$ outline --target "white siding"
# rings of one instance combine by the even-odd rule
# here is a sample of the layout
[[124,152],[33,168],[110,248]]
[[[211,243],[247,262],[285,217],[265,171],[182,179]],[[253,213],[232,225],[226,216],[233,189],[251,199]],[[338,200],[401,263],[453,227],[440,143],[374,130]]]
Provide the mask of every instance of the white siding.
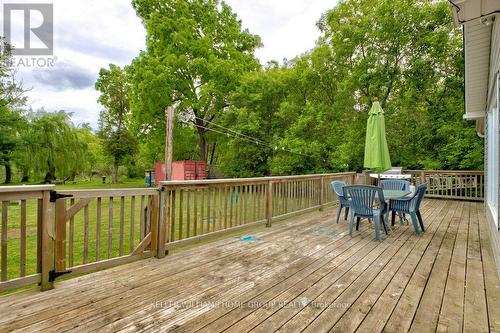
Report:
[[495,90],[496,86],[495,81],[497,78],[497,74],[500,70],[500,14],[496,14],[491,36],[491,51],[490,60],[489,83],[488,104],[488,109],[492,109],[497,101]]
[[464,25],[465,45],[465,104],[466,114],[470,117],[476,116],[481,113],[484,116],[487,109],[488,83],[489,73],[490,49],[491,33],[492,26],[487,26],[481,23],[480,18],[469,22]]

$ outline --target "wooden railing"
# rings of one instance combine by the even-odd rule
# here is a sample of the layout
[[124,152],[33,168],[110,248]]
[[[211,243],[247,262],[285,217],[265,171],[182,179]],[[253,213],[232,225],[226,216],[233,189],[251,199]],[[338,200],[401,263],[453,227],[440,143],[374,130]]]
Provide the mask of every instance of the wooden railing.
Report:
[[129,189],[87,190],[58,191],[59,197],[55,203],[55,272],[73,274],[85,273],[156,255],[158,207],[158,190],[153,188],[147,189]]
[[428,183],[428,188],[426,194],[427,197],[434,198],[453,199],[476,201],[484,201],[485,186],[484,171],[459,171],[437,170],[405,170],[404,173],[412,175],[411,176],[412,183],[417,185],[423,183]]
[[335,198],[331,189],[331,181],[335,179],[343,180],[352,184],[356,176],[355,172],[346,173],[298,176],[190,181],[173,181],[161,183],[161,203],[159,243],[158,255],[162,256],[166,250],[170,249],[205,238],[261,224],[271,226],[272,222],[312,210],[320,209],[324,206],[335,202]]
[[52,221],[50,213],[50,192],[56,188],[53,184],[46,186],[8,186],[0,187],[1,216],[0,279],[0,291],[21,287],[39,282],[44,290],[50,288],[49,275],[52,268],[51,256],[52,246]]
[[[271,226],[274,222],[305,212],[320,209],[337,201],[331,188],[331,181],[338,179],[351,184],[356,182],[356,173],[342,173],[299,176],[164,182],[158,188],[146,189],[127,189],[55,191],[55,186],[14,186],[0,187],[0,240],[0,292],[37,283],[45,290],[53,288],[54,279],[63,274],[73,275],[85,273],[153,256],[161,258],[170,250],[203,239],[259,225]],[[482,200],[484,193],[484,176],[483,172],[431,171],[408,170],[414,184],[425,182],[429,184],[428,197],[473,200]]]

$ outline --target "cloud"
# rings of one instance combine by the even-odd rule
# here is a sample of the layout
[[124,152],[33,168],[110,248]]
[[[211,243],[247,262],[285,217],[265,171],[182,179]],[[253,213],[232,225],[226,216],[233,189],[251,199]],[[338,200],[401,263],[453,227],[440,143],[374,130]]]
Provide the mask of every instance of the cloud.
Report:
[[[96,126],[100,107],[97,102],[98,94],[93,87],[100,68],[107,67],[111,63],[121,66],[127,65],[145,46],[145,30],[133,9],[129,0],[0,0],[0,3],[43,3],[52,2],[54,6],[54,54],[57,58],[55,67],[46,69],[19,68],[18,76],[28,90],[29,105],[36,109],[44,106],[47,110],[63,110],[74,112],[73,121],[77,123],[88,122]],[[256,51],[256,55],[264,65],[271,60],[291,59],[313,48],[320,34],[315,24],[325,11],[335,6],[337,0],[225,0],[242,21],[243,26],[261,37],[264,47]]]
[[248,28],[251,33],[257,34],[261,37],[264,47],[256,51],[256,55],[260,60],[264,64],[272,60],[282,61],[285,58],[290,60],[313,48],[320,35],[320,31],[316,26],[316,24],[324,13],[335,6],[338,1],[312,0],[255,0],[251,1],[243,0],[225,0],[242,21],[243,27]]
[[75,89],[79,90],[88,88],[93,86],[96,79],[95,73],[92,73],[85,69],[75,64],[67,62],[62,63],[56,63],[53,68],[41,69],[37,69],[33,71],[33,75],[34,83],[43,85],[55,91],[64,91],[70,89]]

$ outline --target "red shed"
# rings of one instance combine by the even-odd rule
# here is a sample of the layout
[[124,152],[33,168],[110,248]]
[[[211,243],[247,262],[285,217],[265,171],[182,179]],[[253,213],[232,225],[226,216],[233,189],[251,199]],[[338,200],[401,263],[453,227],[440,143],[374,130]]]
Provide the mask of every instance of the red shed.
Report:
[[[207,178],[206,165],[206,161],[185,160],[180,161],[174,161],[172,164],[172,180],[201,180]],[[161,163],[155,162],[155,181],[157,185],[159,181],[165,180],[165,164]]]

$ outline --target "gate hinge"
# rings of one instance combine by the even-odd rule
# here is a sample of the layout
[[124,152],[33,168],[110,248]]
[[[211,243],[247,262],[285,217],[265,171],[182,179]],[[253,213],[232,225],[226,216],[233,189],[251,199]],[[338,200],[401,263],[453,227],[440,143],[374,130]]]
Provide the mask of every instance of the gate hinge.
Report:
[[49,282],[54,282],[56,279],[57,278],[66,274],[68,274],[72,272],[71,270],[64,271],[60,272],[56,272],[55,270],[51,270],[50,272],[49,270]]
[[59,199],[63,198],[72,197],[74,196],[70,194],[61,194],[56,192],[58,191],[51,191],[50,194],[50,202],[54,203],[55,202]]

